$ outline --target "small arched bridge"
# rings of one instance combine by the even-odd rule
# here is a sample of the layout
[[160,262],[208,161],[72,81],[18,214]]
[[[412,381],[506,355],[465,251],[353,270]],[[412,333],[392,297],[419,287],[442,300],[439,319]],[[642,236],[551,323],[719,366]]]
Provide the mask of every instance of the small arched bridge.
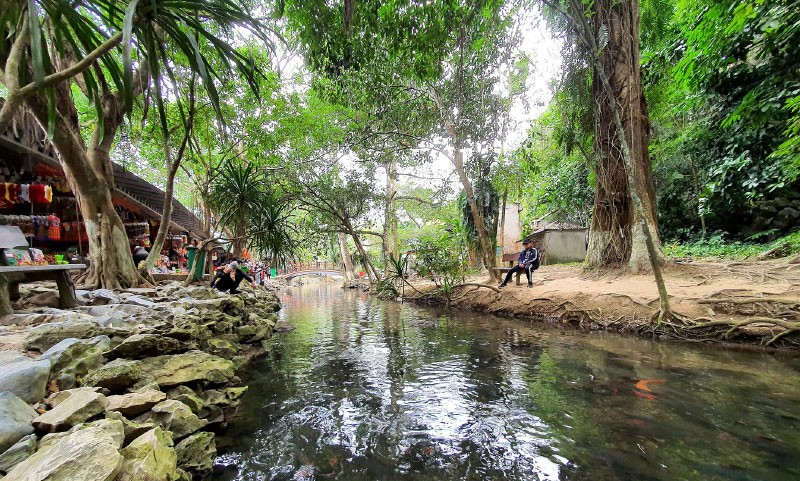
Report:
[[295,263],[285,272],[278,274],[277,279],[288,280],[297,277],[309,275],[328,276],[343,276],[343,272],[340,264],[326,261],[317,262],[313,261],[311,262]]

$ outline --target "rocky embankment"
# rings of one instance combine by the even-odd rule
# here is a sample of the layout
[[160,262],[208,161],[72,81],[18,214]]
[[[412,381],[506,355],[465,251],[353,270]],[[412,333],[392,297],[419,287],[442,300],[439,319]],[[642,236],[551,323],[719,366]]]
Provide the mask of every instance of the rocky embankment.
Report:
[[156,288],[121,291],[97,290],[83,294],[88,305],[70,310],[41,308],[0,319],[6,330],[25,333],[24,350],[0,351],[0,477],[5,481],[184,481],[202,479],[210,473],[216,453],[214,432],[233,414],[247,389],[236,375],[237,370],[263,351],[263,341],[272,335],[280,304],[275,294],[263,289],[232,296],[201,287],[188,287],[172,284]]

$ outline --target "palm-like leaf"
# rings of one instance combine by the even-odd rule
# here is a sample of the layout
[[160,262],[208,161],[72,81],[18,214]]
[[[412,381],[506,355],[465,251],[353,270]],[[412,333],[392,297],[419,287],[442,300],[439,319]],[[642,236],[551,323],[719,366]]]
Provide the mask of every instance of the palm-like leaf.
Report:
[[[62,0],[23,0],[0,13],[0,56],[5,58],[18,35],[23,35],[22,22],[27,22],[30,50],[30,62],[20,66],[21,85],[33,81],[42,86],[47,77],[85,58],[102,51],[97,57],[100,65],[88,66],[81,72],[86,95],[94,102],[99,114],[101,108],[100,95],[103,90],[120,92],[125,108],[129,112],[135,99],[134,70],[146,64],[155,79],[153,93],[162,115],[160,80],[163,74],[172,78],[173,59],[179,56],[186,62],[187,67],[199,75],[208,93],[219,120],[223,121],[215,80],[236,70],[246,80],[253,91],[258,93],[258,69],[247,54],[236,49],[231,42],[232,32],[245,31],[270,46],[267,27],[252,15],[245,2],[238,0],[90,0],[81,3]],[[121,45],[121,55],[109,54],[116,45]]]

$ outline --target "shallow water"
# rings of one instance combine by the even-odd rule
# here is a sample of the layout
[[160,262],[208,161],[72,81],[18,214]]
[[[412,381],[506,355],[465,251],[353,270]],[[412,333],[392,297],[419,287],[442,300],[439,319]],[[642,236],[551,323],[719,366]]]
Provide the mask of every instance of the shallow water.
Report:
[[409,480],[776,480],[800,480],[800,359],[650,341],[604,333],[564,331],[482,314],[438,310],[386,302],[321,281],[281,292],[284,320],[297,329],[272,338],[268,357],[252,365],[246,380],[250,387],[236,419],[218,440],[215,480]]

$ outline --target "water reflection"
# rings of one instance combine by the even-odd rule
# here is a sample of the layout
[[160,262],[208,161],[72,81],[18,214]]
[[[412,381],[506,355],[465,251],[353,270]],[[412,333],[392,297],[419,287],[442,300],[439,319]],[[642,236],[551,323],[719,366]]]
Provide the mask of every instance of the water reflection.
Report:
[[272,340],[268,358],[252,367],[248,381],[251,387],[240,410],[241,417],[219,441],[218,479],[254,480],[325,479],[356,480],[439,479],[488,480],[800,480],[800,361],[775,356],[687,347],[597,333],[588,334],[542,329],[521,321],[380,302],[358,292],[340,290],[335,284],[320,282],[289,288],[283,295],[283,320],[297,328]]

